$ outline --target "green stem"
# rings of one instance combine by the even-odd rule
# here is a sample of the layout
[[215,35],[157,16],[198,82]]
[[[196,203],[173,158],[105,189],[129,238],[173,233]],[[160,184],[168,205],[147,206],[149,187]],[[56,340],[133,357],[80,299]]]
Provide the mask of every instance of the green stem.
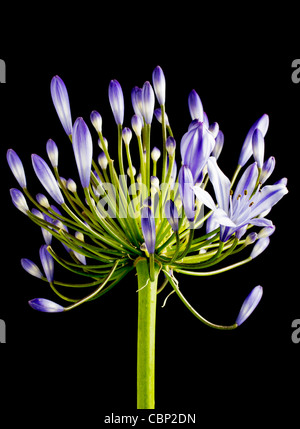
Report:
[[157,285],[159,267],[155,263],[154,272],[154,278],[152,282],[150,279],[149,265],[147,259],[141,257],[136,260],[135,265],[138,278],[138,327],[137,350],[137,409],[155,409],[155,337],[156,315]]

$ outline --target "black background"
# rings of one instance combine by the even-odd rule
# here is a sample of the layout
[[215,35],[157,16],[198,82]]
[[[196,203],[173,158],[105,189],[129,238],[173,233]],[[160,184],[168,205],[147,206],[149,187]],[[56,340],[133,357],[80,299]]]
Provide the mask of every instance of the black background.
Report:
[[[296,40],[288,19],[271,27],[254,12],[249,23],[243,21],[243,13],[233,26],[221,18],[222,28],[215,19],[213,8],[204,17],[200,7],[175,21],[158,15],[152,10],[123,15],[122,11],[97,14],[93,7],[85,16],[83,8],[77,8],[71,20],[54,10],[50,23],[42,18],[38,24],[24,21],[22,26],[12,25],[3,36],[0,57],[6,61],[7,83],[0,86],[1,108],[1,259],[0,318],[6,322],[7,344],[1,347],[2,371],[9,374],[9,381],[5,387],[7,402],[19,403],[28,400],[28,417],[39,409],[51,419],[62,409],[66,415],[98,415],[99,423],[111,411],[135,414],[135,401],[137,306],[136,279],[133,272],[110,293],[67,314],[42,314],[31,309],[26,302],[36,296],[57,300],[45,283],[28,275],[20,266],[20,259],[25,256],[39,264],[38,250],[43,241],[40,231],[22,214],[13,207],[9,195],[9,188],[18,186],[6,163],[5,155],[8,148],[14,148],[23,161],[29,188],[35,193],[43,191],[32,171],[30,155],[36,152],[46,160],[46,142],[50,137],[58,144],[60,175],[77,179],[72,149],[53,107],[50,94],[50,79],[57,74],[64,80],[69,92],[73,121],[80,115],[89,123],[89,114],[95,108],[103,116],[103,132],[113,153],[117,132],[109,106],[107,93],[109,81],[115,78],[122,84],[125,100],[125,126],[129,126],[132,114],[130,91],[134,85],[142,86],[145,80],[151,81],[152,71],[158,63],[163,69],[167,80],[166,109],[178,144],[190,121],[186,97],[193,88],[198,92],[210,121],[217,121],[225,135],[225,143],[219,164],[228,177],[232,175],[246,134],[252,124],[265,112],[270,116],[270,126],[266,138],[266,157],[274,155],[277,163],[270,183],[288,176],[289,194],[274,208],[269,216],[277,227],[269,248],[253,262],[228,273],[207,279],[178,276],[182,292],[203,316],[216,323],[232,324],[244,299],[253,287],[260,283],[264,288],[263,299],[249,320],[236,331],[224,332],[211,330],[195,319],[175,296],[171,296],[165,308],[160,308],[167,293],[158,297],[156,363],[156,410],[182,411],[189,410],[201,416],[203,411],[212,410],[210,416],[212,423],[221,416],[224,421],[239,420],[237,411],[252,419],[260,409],[264,416],[291,415],[299,380],[297,362],[300,346],[291,342],[292,321],[300,317],[298,267],[297,183],[299,144],[299,102],[300,86],[291,82],[292,61],[300,55],[293,44]],[[154,131],[155,145],[160,146],[159,134]]]

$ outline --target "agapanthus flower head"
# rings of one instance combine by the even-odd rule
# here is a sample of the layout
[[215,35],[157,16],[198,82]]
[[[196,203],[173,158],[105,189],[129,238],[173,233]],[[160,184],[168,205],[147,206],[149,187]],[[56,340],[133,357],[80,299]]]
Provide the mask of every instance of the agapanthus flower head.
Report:
[[[72,178],[63,178],[63,171],[58,171],[58,148],[52,139],[48,140],[46,147],[51,166],[40,155],[32,154],[32,164],[37,177],[50,197],[61,207],[61,211],[48,200],[48,196],[40,193],[34,198],[28,191],[23,163],[12,148],[7,151],[7,161],[12,172],[23,191],[14,188],[10,190],[13,204],[31,220],[41,228],[44,243],[40,248],[40,258],[44,273],[30,259],[21,259],[22,266],[28,273],[49,283],[51,288],[60,298],[75,303],[65,307],[43,298],[36,298],[29,302],[32,308],[46,312],[63,312],[101,296],[122,280],[127,273],[143,264],[148,265],[144,271],[144,282],[138,293],[146,288],[148,275],[155,292],[160,270],[165,274],[164,284],[168,281],[175,292],[194,315],[206,324],[217,329],[234,329],[245,321],[261,299],[262,288],[257,286],[245,300],[235,324],[228,326],[216,325],[206,320],[189,305],[179,289],[176,273],[197,276],[207,276],[219,274],[249,262],[260,255],[268,246],[275,227],[266,217],[274,205],[288,192],[286,179],[277,180],[273,185],[262,186],[274,171],[275,161],[273,155],[264,161],[265,138],[270,118],[265,114],[254,123],[247,134],[240,155],[236,171],[231,182],[216,163],[224,146],[224,135],[217,122],[209,122],[199,95],[193,89],[188,96],[188,106],[192,120],[184,135],[174,136],[166,109],[166,80],[162,68],[158,65],[152,73],[152,85],[147,80],[141,89],[136,85],[130,93],[134,114],[131,120],[131,129],[124,125],[124,97],[120,82],[111,79],[108,90],[109,103],[118,129],[118,142],[109,142],[102,134],[102,116],[95,110],[91,111],[90,120],[97,133],[95,147],[98,151],[94,158],[93,136],[83,118],[77,118],[73,127],[68,94],[64,82],[56,75],[51,82],[51,94],[59,119],[70,138],[80,181],[78,187]],[[59,270],[53,270],[56,263],[89,281],[72,285],[55,279]],[[78,300],[69,297],[57,290],[61,286],[81,288],[92,287],[93,292]],[[253,247],[246,258],[215,270],[211,268],[228,258],[233,258],[249,246]],[[152,143],[152,128],[159,123],[152,124],[153,113],[161,125],[160,133],[155,134],[155,147]],[[176,152],[176,141],[180,143],[181,163],[177,173]],[[110,151],[115,148],[119,151],[116,158]],[[154,110],[156,97],[160,107]],[[34,206],[29,209],[27,200]],[[251,165],[246,165],[252,156]],[[56,246],[55,240],[63,246]]]

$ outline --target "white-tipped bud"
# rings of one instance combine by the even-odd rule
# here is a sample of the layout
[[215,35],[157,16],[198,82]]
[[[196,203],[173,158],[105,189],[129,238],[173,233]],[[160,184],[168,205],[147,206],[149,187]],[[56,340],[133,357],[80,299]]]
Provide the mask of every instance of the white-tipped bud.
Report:
[[[98,144],[101,150],[104,150],[103,147],[102,141],[99,139],[98,140]],[[108,142],[106,138],[104,137],[103,136],[103,140],[106,148],[108,148]]]
[[91,122],[94,127],[98,133],[102,133],[102,118],[100,114],[96,111],[95,110],[91,112],[90,117]]
[[161,155],[161,151],[156,147],[154,147],[151,152],[151,157],[154,162],[157,162]]
[[75,234],[75,238],[79,240],[84,242],[84,236],[82,232],[76,231]]
[[132,138],[132,131],[127,127],[125,127],[122,131],[122,136],[123,140],[126,145],[129,145]]
[[100,166],[103,170],[106,170],[108,163],[107,157],[106,156],[104,152],[101,152],[98,157],[98,162]]
[[265,238],[271,236],[275,231],[275,226],[273,225],[269,226],[268,226],[261,229],[258,234],[258,239]]
[[[134,166],[132,166],[132,171],[134,177],[136,174],[136,170]],[[127,173],[129,177],[130,175],[130,169],[128,166]]]
[[137,115],[134,115],[132,118],[131,122],[132,128],[135,133],[137,137],[140,137],[142,132],[143,124],[141,117]]
[[74,180],[70,178],[67,181],[66,186],[67,184],[67,189],[73,193],[76,193],[77,191],[77,186]]
[[36,195],[36,199],[39,204],[45,208],[48,209],[50,208],[50,205],[48,200],[46,196],[40,193]]
[[154,176],[151,176],[150,180],[151,184],[151,186],[155,188],[157,190],[159,190],[159,182],[160,184],[158,177]]
[[58,163],[58,150],[57,146],[53,140],[51,139],[50,138],[47,142],[46,147],[47,153],[51,164],[53,168],[57,167]]

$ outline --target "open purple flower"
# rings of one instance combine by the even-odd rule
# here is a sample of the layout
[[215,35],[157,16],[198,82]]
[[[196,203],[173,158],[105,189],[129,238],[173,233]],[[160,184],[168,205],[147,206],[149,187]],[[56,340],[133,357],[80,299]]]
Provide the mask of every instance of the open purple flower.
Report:
[[204,190],[197,186],[193,187],[196,197],[207,206],[214,211],[213,216],[214,222],[220,225],[220,239],[224,242],[228,240],[233,234],[246,225],[250,224],[264,227],[272,225],[271,221],[259,216],[270,210],[288,191],[286,187],[283,183],[263,187],[262,189],[255,189],[258,177],[258,171],[256,163],[251,164],[245,171],[238,183],[234,193],[231,193],[231,184],[229,180],[219,168],[214,157],[210,157],[207,164],[209,177],[213,185],[218,206],[216,206],[211,196]]

